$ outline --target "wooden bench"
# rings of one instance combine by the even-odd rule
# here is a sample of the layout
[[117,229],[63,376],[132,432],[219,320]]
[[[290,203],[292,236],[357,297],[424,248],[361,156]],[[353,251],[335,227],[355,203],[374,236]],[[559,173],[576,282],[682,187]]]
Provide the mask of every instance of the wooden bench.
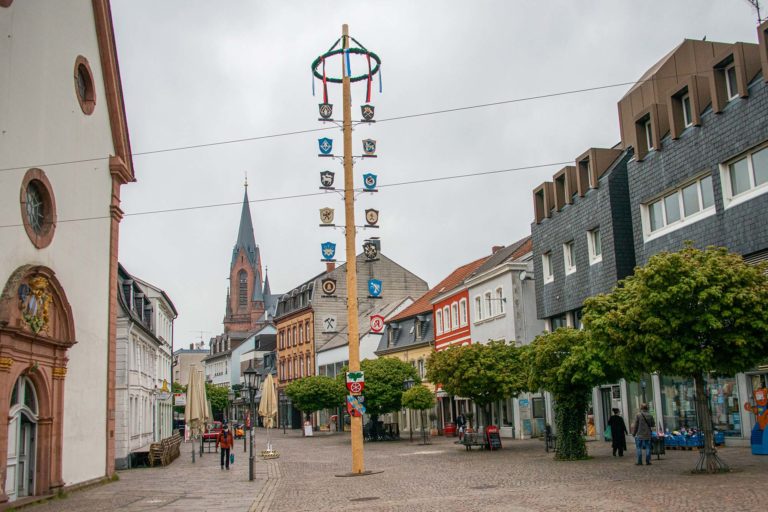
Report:
[[478,446],[482,448],[480,449],[485,449],[486,443],[485,436],[481,433],[465,433],[459,443],[460,444],[465,446],[466,450],[471,451],[473,446]]
[[181,436],[177,433],[170,437],[164,439],[157,443],[150,444],[149,461],[150,465],[153,466],[159,464],[164,466],[169,464],[180,455]]

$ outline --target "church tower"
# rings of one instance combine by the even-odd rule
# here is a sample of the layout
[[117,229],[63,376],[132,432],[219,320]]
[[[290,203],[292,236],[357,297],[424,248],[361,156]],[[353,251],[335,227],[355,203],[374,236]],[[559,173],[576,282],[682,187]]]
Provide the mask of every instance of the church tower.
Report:
[[[237,240],[233,249],[229,275],[230,285],[227,295],[226,308],[226,313],[223,321],[225,333],[236,332],[246,333],[257,330],[266,325],[269,321],[265,312],[269,307],[271,300],[268,279],[265,284],[262,275],[262,265],[259,247],[255,242],[254,231],[249,204],[246,181],[243,203]],[[265,289],[268,295],[265,297]]]

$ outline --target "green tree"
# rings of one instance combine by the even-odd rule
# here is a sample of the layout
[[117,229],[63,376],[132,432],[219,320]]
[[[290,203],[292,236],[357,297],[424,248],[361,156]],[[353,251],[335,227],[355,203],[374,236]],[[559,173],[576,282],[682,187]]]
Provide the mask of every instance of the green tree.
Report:
[[435,403],[435,396],[430,389],[423,385],[419,384],[404,392],[402,398],[402,403],[403,407],[421,411],[431,409]]
[[214,418],[222,418],[225,410],[226,411],[228,403],[228,388],[219,386],[215,386],[209,383],[205,384],[207,399],[211,402],[211,407]]
[[656,372],[690,378],[695,381],[695,399],[699,422],[706,441],[696,471],[714,472],[727,468],[717,455],[714,445],[712,421],[704,385],[707,375],[730,376],[757,366],[768,355],[768,278],[765,267],[745,264],[741,256],[729,253],[723,248],[695,249],[689,242],[681,252],[661,253],[652,257],[644,267],[637,268],[634,274],[620,282],[612,293],[595,297],[586,301],[584,324],[593,336],[613,348],[627,375],[631,378],[641,372]]
[[336,379],[325,376],[310,376],[293,381],[286,387],[285,392],[291,399],[294,405],[305,414],[308,420],[311,413],[319,410],[339,407],[344,403],[346,390],[343,384]]
[[611,354],[601,346],[592,342],[584,331],[568,328],[560,328],[553,332],[537,336],[531,344],[520,349],[521,355],[527,374],[528,386],[531,391],[542,389],[551,393],[554,403],[557,438],[555,458],[559,460],[578,460],[587,458],[587,452],[583,434],[585,419],[592,388],[603,383],[612,382],[620,377],[620,369],[612,363]]
[[[409,364],[398,359],[389,357],[384,357],[372,360],[366,359],[361,362],[361,368],[365,376],[365,385],[363,393],[366,412],[370,417],[372,424],[377,428],[378,416],[402,409],[403,383],[409,379],[416,381],[420,380],[416,369]],[[337,377],[341,383],[345,383],[345,372],[341,372]]]
[[427,379],[437,385],[441,385],[444,390],[452,395],[470,398],[481,408],[487,422],[489,417],[489,409],[491,404],[516,395],[522,390],[526,388],[527,382],[522,368],[518,349],[501,341],[494,341],[487,344],[473,344],[432,353],[427,362]]

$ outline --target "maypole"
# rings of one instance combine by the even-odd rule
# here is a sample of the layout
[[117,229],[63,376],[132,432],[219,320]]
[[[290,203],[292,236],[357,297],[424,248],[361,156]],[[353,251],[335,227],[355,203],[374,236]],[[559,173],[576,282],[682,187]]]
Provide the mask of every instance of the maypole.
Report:
[[[347,409],[351,417],[351,431],[352,475],[367,474],[364,467],[363,428],[364,398],[362,394],[364,387],[364,377],[360,366],[357,282],[354,169],[354,159],[376,158],[376,141],[371,139],[363,140],[363,155],[352,156],[352,137],[353,125],[351,105],[351,83],[367,80],[366,104],[361,106],[363,119],[353,124],[373,123],[374,107],[370,103],[372,77],[380,71],[381,59],[349,35],[348,26],[343,24],[341,38],[326,52],[312,62],[313,88],[315,78],[321,79],[323,103],[319,104],[320,121],[337,123],[333,118],[333,109],[328,98],[327,83],[342,83],[343,119],[341,125],[343,136],[343,152],[344,188],[343,192],[345,215],[346,294],[348,331],[349,360]],[[328,77],[326,70],[326,60],[337,55],[341,57],[342,78]],[[352,76],[351,55],[362,56],[367,60],[367,72],[357,76]],[[318,140],[320,157],[338,158],[333,153],[333,139],[322,138]],[[378,254],[378,239],[365,241],[364,250],[367,261],[375,261]],[[321,226],[335,227],[333,209],[324,207],[320,212]],[[320,173],[321,190],[333,190],[333,173],[327,170]],[[368,173],[363,176],[363,192],[376,192],[376,175]],[[322,245],[323,262],[334,262],[335,243],[327,242]],[[371,299],[380,298],[382,281],[371,279],[368,284]],[[368,209],[366,213],[367,228],[378,228],[378,210]],[[323,282],[323,292],[331,297],[335,292],[335,280],[328,279]],[[353,41],[357,46],[350,46]]]

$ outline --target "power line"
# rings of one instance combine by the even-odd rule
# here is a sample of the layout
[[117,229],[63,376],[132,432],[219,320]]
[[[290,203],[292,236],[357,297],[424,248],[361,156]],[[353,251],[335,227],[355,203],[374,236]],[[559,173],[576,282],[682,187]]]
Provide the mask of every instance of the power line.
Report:
[[[382,123],[457,112],[544,99],[596,91],[637,84],[645,81],[631,81],[557,92],[499,101],[425,112],[379,119],[376,123]],[[336,129],[336,127],[329,126],[317,128],[290,131],[264,135],[189,145],[165,148],[131,153],[134,157],[189,150],[194,149],[227,145],[318,132]],[[47,167],[105,160],[108,157],[96,157],[84,159],[71,160],[30,165],[0,168],[0,172],[14,171],[37,167]],[[661,77],[653,77],[645,80],[646,81],[658,79]]]
[[[502,169],[458,174],[446,176],[406,181],[379,185],[380,188],[413,185],[426,183],[446,181],[458,179],[485,176],[525,170],[530,170],[570,164],[572,160],[567,161],[547,163]],[[152,210],[124,214],[124,217],[131,217],[188,211],[208,209],[229,206],[236,206],[241,205],[242,201],[229,202],[164,209]],[[253,199],[249,200],[249,203],[261,203],[326,195],[328,191],[316,192],[281,196]],[[109,215],[57,220],[56,224],[65,223],[109,219]],[[20,223],[16,224],[0,225],[0,229],[6,228],[23,227],[24,225]],[[365,193],[365,189],[355,189],[356,192],[361,191]]]

